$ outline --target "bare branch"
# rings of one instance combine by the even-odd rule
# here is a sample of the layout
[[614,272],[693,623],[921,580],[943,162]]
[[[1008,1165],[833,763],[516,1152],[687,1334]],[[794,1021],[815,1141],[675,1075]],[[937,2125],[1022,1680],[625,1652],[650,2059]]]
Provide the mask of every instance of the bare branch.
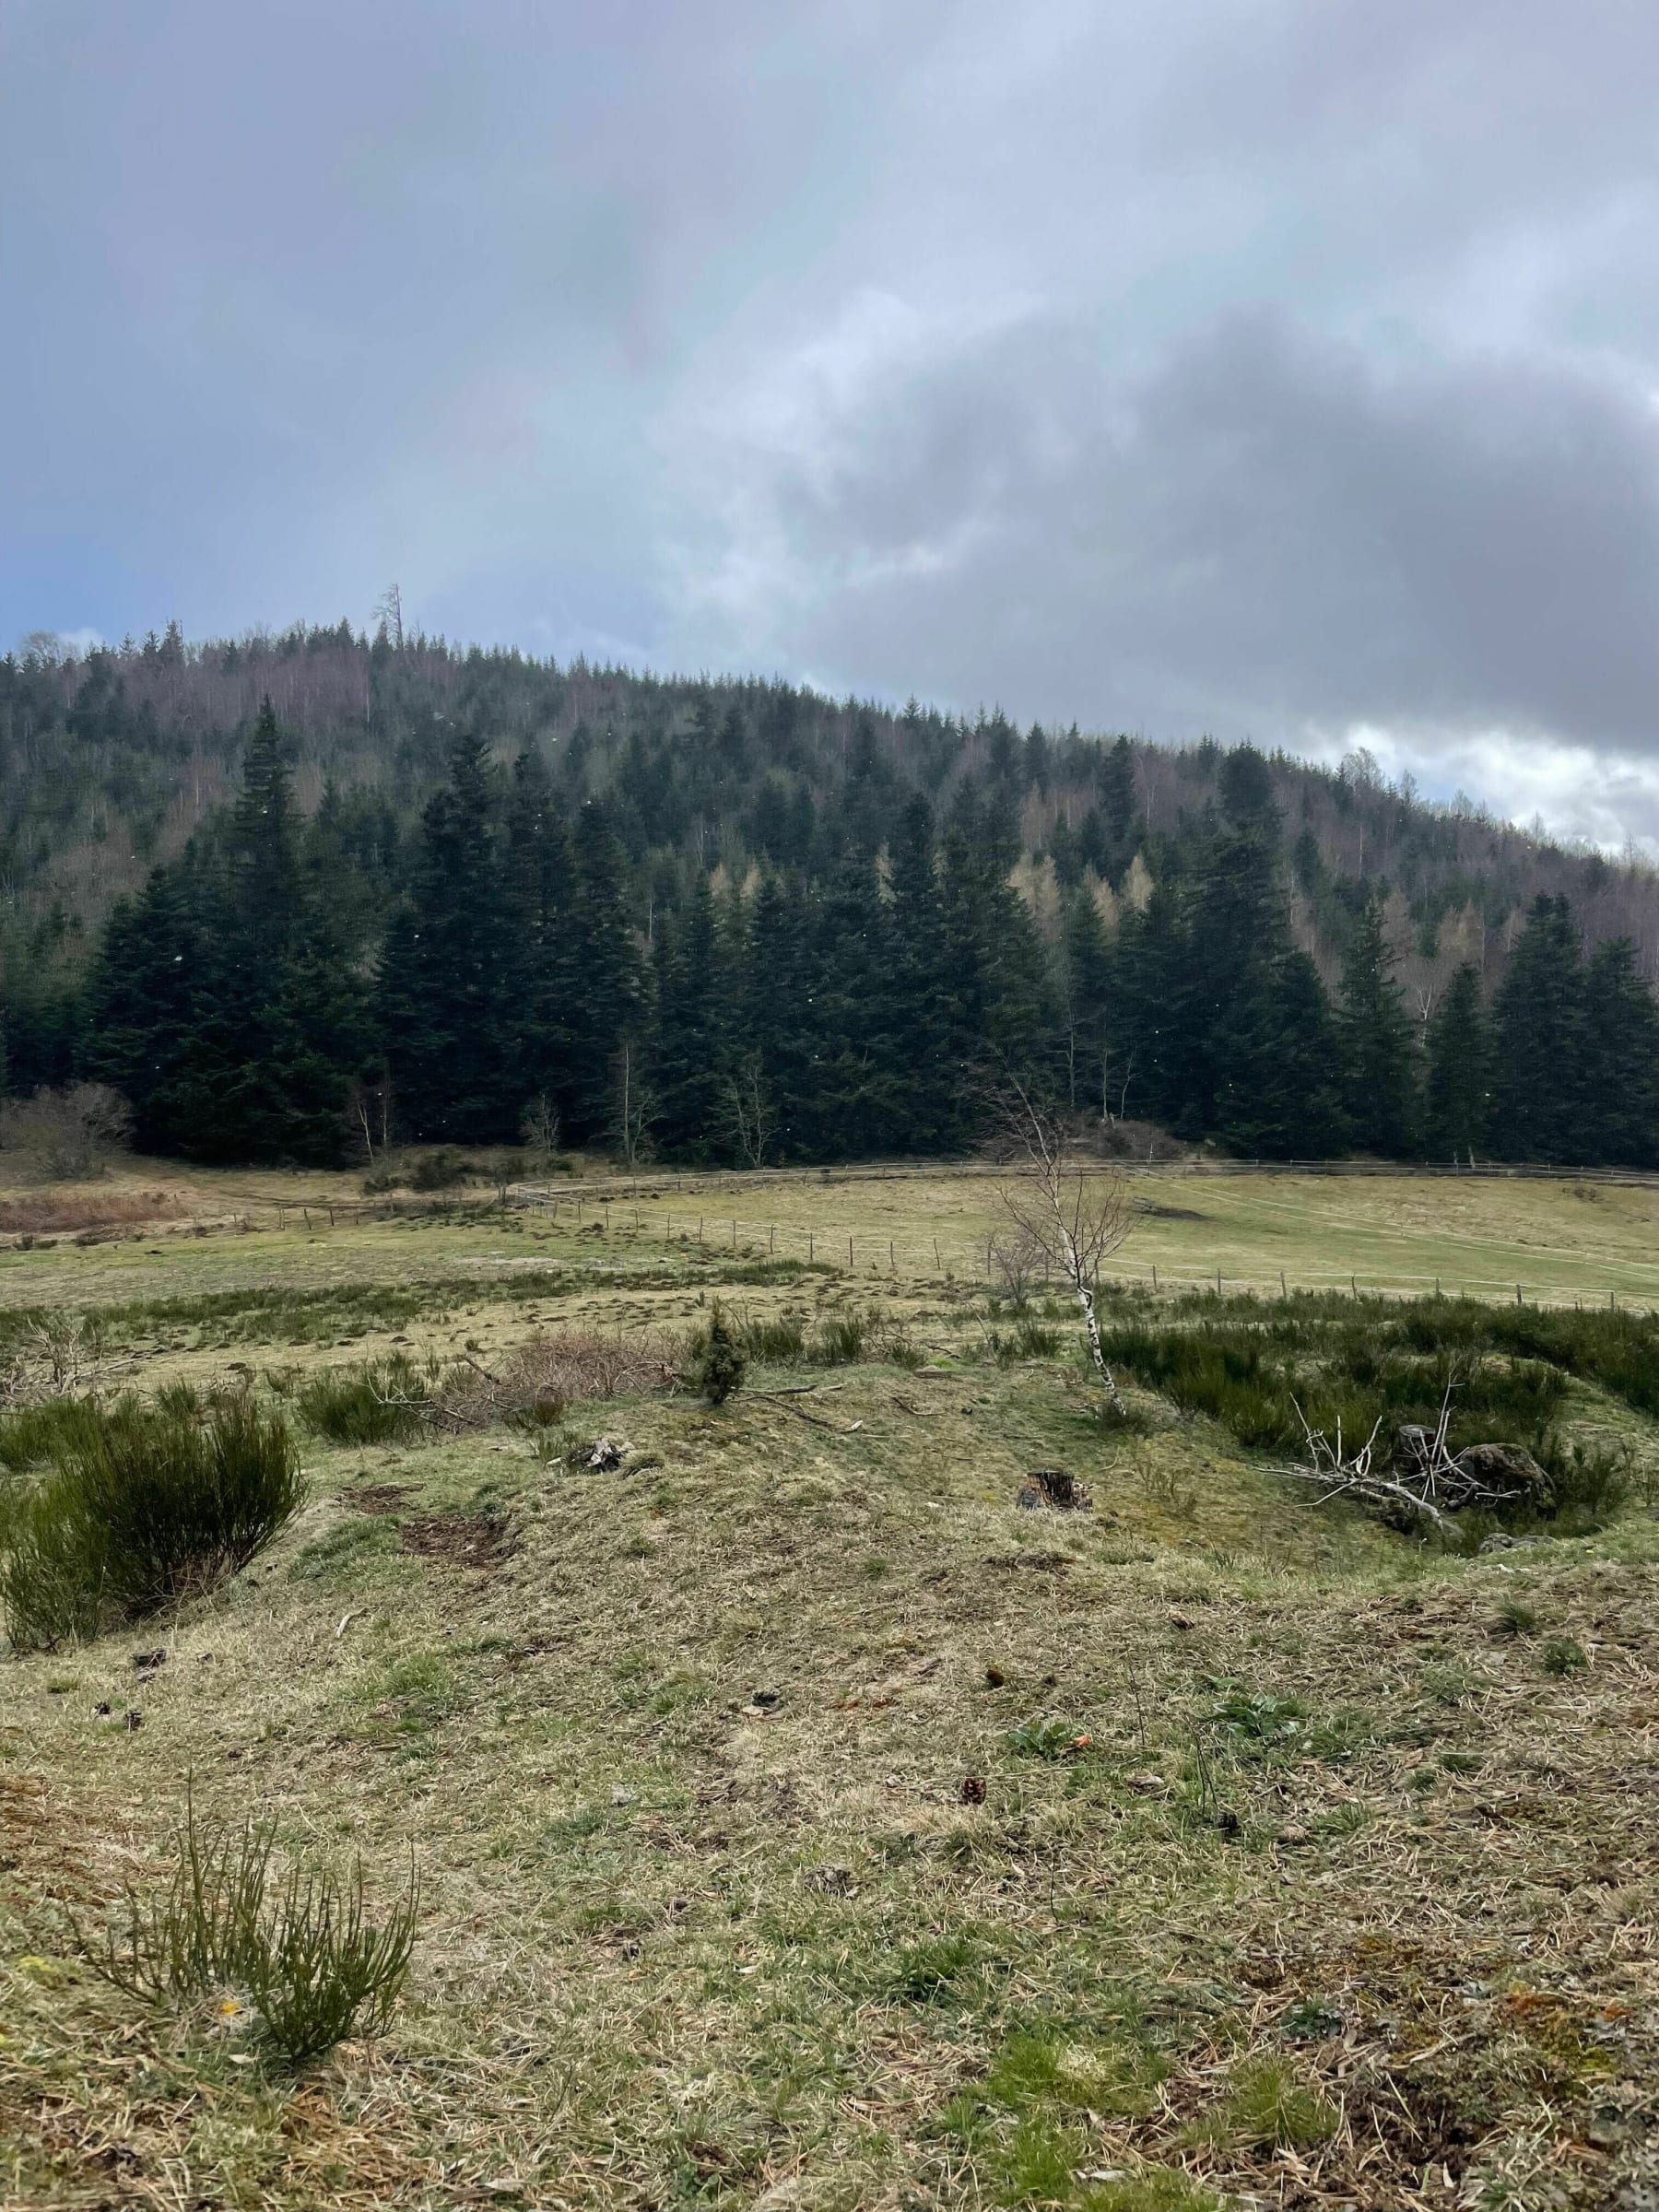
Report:
[[1014,1182],[1000,1186],[998,1194],[1010,1226],[1009,1252],[1042,1257],[1066,1285],[1081,1310],[1091,1360],[1113,1406],[1120,1401],[1116,1383],[1104,1356],[1094,1300],[1102,1264],[1124,1241],[1134,1223],[1134,1207],[1124,1179],[1116,1171],[1090,1171],[1074,1163],[1065,1127],[1019,1079],[1010,1077],[995,1095],[996,1116],[1013,1154]]

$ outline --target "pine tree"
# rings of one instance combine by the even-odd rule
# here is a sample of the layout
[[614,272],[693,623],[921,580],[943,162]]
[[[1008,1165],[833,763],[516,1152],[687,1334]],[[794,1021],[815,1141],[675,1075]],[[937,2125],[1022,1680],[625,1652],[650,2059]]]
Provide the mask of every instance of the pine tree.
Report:
[[1429,1025],[1425,1111],[1425,1138],[1432,1155],[1471,1160],[1488,1145],[1493,1105],[1494,1044],[1490,1024],[1482,999],[1478,975],[1472,964],[1463,963],[1454,973]]
[[571,843],[540,753],[526,750],[514,763],[507,812],[504,891],[507,905],[510,1017],[514,1087],[524,1111],[532,1100],[547,1097],[567,1122],[571,1112],[570,1008],[573,987],[570,937],[572,876]]
[[776,1116],[776,1149],[782,1159],[808,1157],[811,1149],[815,1054],[815,966],[813,957],[814,918],[809,902],[799,886],[771,876],[761,883],[749,921],[742,987],[742,1029],[747,1051],[754,1056]]
[[1381,908],[1373,899],[1362,912],[1343,970],[1336,1024],[1341,1069],[1341,1092],[1351,1140],[1361,1150],[1399,1159],[1412,1148],[1418,1119],[1417,1077],[1414,1031],[1401,994],[1392,979],[1393,961],[1383,936]]

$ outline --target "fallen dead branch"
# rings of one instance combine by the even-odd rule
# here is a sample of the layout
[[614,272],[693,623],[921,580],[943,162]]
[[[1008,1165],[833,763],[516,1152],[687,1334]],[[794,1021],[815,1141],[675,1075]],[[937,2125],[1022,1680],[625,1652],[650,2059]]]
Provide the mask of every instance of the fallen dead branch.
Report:
[[[1449,1374],[1436,1429],[1403,1429],[1396,1450],[1399,1463],[1392,1472],[1378,1463],[1377,1445],[1383,1420],[1380,1414],[1363,1445],[1353,1451],[1346,1449],[1339,1416],[1334,1441],[1311,1426],[1299,1401],[1292,1399],[1307,1448],[1307,1463],[1288,1465],[1279,1471],[1294,1478],[1321,1486],[1321,1503],[1335,1498],[1347,1499],[1389,1520],[1411,1524],[1426,1520],[1443,1536],[1453,1533],[1453,1514],[1470,1510],[1491,1512],[1523,1495],[1523,1485],[1502,1489],[1477,1470],[1483,1460],[1493,1457],[1494,1447],[1477,1447],[1454,1458],[1447,1443],[1457,1378]],[[1525,1454],[1504,1451],[1501,1456],[1518,1465],[1535,1465]]]

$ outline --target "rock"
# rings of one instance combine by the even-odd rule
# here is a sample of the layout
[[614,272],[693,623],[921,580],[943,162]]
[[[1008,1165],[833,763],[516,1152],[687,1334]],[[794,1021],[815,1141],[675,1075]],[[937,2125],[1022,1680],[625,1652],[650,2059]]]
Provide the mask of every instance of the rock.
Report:
[[1418,1424],[1403,1424],[1397,1432],[1396,1456],[1402,1465],[1413,1470],[1418,1470],[1430,1465],[1433,1456],[1434,1431]]
[[637,1794],[622,1786],[615,1786],[610,1793],[610,1802],[614,1807],[622,1807],[637,1803]]
[[1527,1452],[1517,1446],[1490,1442],[1470,1445],[1456,1456],[1455,1465],[1467,1478],[1499,1493],[1512,1493],[1523,1502],[1547,1511],[1556,1502],[1552,1477]]

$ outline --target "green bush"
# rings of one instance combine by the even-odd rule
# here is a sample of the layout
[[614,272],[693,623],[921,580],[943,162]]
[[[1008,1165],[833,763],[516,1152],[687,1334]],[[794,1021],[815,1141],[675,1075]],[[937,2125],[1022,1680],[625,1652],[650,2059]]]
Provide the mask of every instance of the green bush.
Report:
[[0,1419],[0,1464],[19,1473],[41,1467],[75,1446],[85,1443],[96,1431],[104,1413],[98,1400],[91,1398],[61,1397],[12,1411]]
[[[1461,1367],[1449,1439],[1453,1451],[1476,1441],[1520,1444],[1547,1464],[1556,1448],[1550,1430],[1569,1384],[1563,1369],[1492,1344],[1472,1349],[1462,1315],[1441,1337],[1433,1334],[1434,1314],[1411,1310],[1386,1322],[1370,1312],[1357,1322],[1349,1312],[1321,1312],[1311,1300],[1274,1310],[1241,1300],[1230,1310],[1211,1301],[1171,1324],[1124,1320],[1102,1332],[1107,1360],[1183,1411],[1215,1419],[1248,1449],[1300,1453],[1304,1445],[1300,1417],[1334,1441],[1338,1422],[1346,1442],[1361,1443],[1379,1422],[1379,1452],[1390,1453],[1402,1425],[1434,1427],[1439,1418],[1450,1361]],[[1596,1478],[1586,1469],[1580,1479],[1590,1488]]]
[[408,1175],[408,1187],[418,1192],[429,1193],[453,1189],[465,1182],[471,1171],[469,1164],[462,1155],[449,1147],[441,1147],[434,1151],[421,1155],[412,1162]]
[[695,1342],[688,1377],[711,1407],[724,1405],[742,1384],[747,1365],[747,1357],[719,1301],[715,1300],[708,1324]]
[[360,1860],[345,1876],[324,1863],[295,1858],[280,1888],[273,1890],[270,1871],[276,1836],[268,1824],[247,1823],[239,1830],[221,1823],[199,1822],[188,1801],[185,1820],[173,1831],[175,1870],[165,1894],[145,1896],[127,1886],[119,1923],[80,1944],[93,1970],[124,1993],[150,2003],[191,2001],[217,1990],[236,1991],[250,2000],[261,2036],[294,2065],[322,2055],[352,2032],[372,2033],[384,2026],[408,1971],[420,1896],[412,1866],[408,1886],[379,1928],[367,1923]]
[[0,1585],[11,1641],[18,1648],[48,1647],[68,1639],[90,1637],[118,1619],[136,1618],[214,1583],[244,1565],[297,1511],[305,1491],[286,1423],[243,1396],[217,1407],[204,1423],[135,1402],[117,1405],[66,1445],[53,1471],[31,1487],[8,1512]]
[[806,1345],[806,1355],[810,1363],[826,1366],[855,1363],[864,1358],[869,1326],[864,1316],[856,1313],[835,1314],[822,1323],[816,1335]]
[[341,1444],[365,1444],[406,1440],[421,1431],[429,1397],[426,1382],[407,1355],[399,1354],[362,1368],[335,1370],[316,1376],[300,1388],[296,1398],[301,1418],[313,1431]]
[[798,1316],[782,1315],[746,1319],[737,1330],[737,1337],[743,1350],[752,1359],[782,1364],[801,1359],[805,1356],[806,1339],[804,1324]]

